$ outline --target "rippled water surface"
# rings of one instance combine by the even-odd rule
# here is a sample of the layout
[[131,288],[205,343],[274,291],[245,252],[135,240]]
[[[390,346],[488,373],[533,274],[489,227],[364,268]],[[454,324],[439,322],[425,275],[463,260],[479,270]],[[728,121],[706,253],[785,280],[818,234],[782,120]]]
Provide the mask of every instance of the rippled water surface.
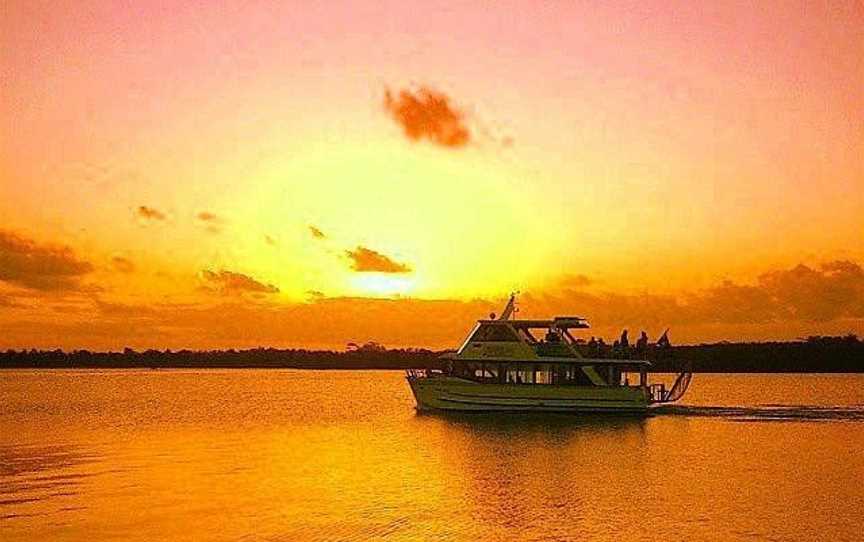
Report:
[[263,370],[141,371],[0,371],[0,540],[471,540],[863,540],[864,493],[864,375],[697,375],[685,401],[646,419],[494,415],[448,416],[417,415],[401,372],[327,372]]

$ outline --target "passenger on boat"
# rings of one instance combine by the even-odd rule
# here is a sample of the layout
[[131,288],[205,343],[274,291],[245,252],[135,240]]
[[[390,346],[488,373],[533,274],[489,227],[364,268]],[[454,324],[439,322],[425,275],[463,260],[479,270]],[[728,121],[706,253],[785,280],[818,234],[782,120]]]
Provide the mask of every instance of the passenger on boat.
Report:
[[560,342],[560,337],[557,332],[554,328],[550,328],[547,332],[545,338],[546,342],[554,343]]
[[630,355],[630,346],[628,336],[628,329],[623,329],[619,342],[619,354],[621,358],[625,359],[629,359]]
[[625,329],[622,332],[619,343],[622,348],[624,349],[629,348],[628,331],[629,330]]
[[597,349],[599,357],[606,357],[607,355],[607,346],[603,338],[602,337],[598,339],[597,345]]
[[599,357],[600,353],[598,343],[595,337],[593,335],[587,344],[589,356],[594,358]]
[[645,331],[643,330],[639,338],[636,343],[635,348],[637,354],[644,354],[647,349],[648,343],[648,337]]

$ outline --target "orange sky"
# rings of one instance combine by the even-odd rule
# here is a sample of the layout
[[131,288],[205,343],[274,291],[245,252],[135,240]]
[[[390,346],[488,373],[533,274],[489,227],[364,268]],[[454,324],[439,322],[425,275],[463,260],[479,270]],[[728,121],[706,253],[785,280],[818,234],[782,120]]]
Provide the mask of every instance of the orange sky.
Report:
[[798,337],[805,334],[864,333],[864,13],[861,2],[726,2],[672,6],[667,1],[605,5],[521,2],[467,5],[427,2],[345,2],[339,8],[271,2],[215,3],[82,1],[71,11],[46,1],[5,2],[0,30],[0,347],[123,348],[286,346],[342,347],[348,341],[376,340],[389,345],[454,346],[477,318],[498,307],[510,291],[521,290],[523,315],[581,314],[610,337],[624,325],[657,333],[668,326],[677,342]]

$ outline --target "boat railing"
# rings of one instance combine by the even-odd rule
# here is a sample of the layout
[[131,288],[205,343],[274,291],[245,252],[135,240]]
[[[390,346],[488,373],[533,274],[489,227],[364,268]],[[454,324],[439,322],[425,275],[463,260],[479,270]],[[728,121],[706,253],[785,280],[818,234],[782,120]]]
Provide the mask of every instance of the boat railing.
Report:
[[679,374],[675,382],[672,387],[668,392],[665,399],[666,402],[671,402],[676,401],[682,397],[689,387],[692,378],[692,374],[689,370]]
[[666,391],[665,388],[665,384],[661,383],[656,383],[649,386],[649,395],[651,403],[658,403],[665,402]]
[[661,383],[652,384],[648,387],[650,402],[655,403],[666,403],[676,401],[682,397],[689,387],[692,377],[692,373],[689,369],[679,373],[671,388],[666,389],[665,384]]

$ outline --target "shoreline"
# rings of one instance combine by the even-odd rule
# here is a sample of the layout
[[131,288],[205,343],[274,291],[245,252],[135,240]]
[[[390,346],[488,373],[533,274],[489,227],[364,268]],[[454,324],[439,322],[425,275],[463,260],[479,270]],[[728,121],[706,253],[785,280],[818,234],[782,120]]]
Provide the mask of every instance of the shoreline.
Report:
[[[451,350],[435,351],[416,348],[388,349],[375,343],[368,344],[348,351],[259,348],[236,350],[193,351],[149,350],[138,352],[128,348],[121,352],[92,352],[85,350],[72,351],[8,350],[0,352],[0,369],[69,369],[73,368],[96,369],[204,369],[252,368],[257,369],[367,370],[394,370],[442,368],[443,362],[439,356]],[[722,343],[648,348],[639,359],[651,360],[653,373],[677,372],[685,368],[693,373],[864,373],[864,342],[852,335],[841,337],[811,337],[806,340],[792,342]],[[624,353],[636,359],[634,350]]]

